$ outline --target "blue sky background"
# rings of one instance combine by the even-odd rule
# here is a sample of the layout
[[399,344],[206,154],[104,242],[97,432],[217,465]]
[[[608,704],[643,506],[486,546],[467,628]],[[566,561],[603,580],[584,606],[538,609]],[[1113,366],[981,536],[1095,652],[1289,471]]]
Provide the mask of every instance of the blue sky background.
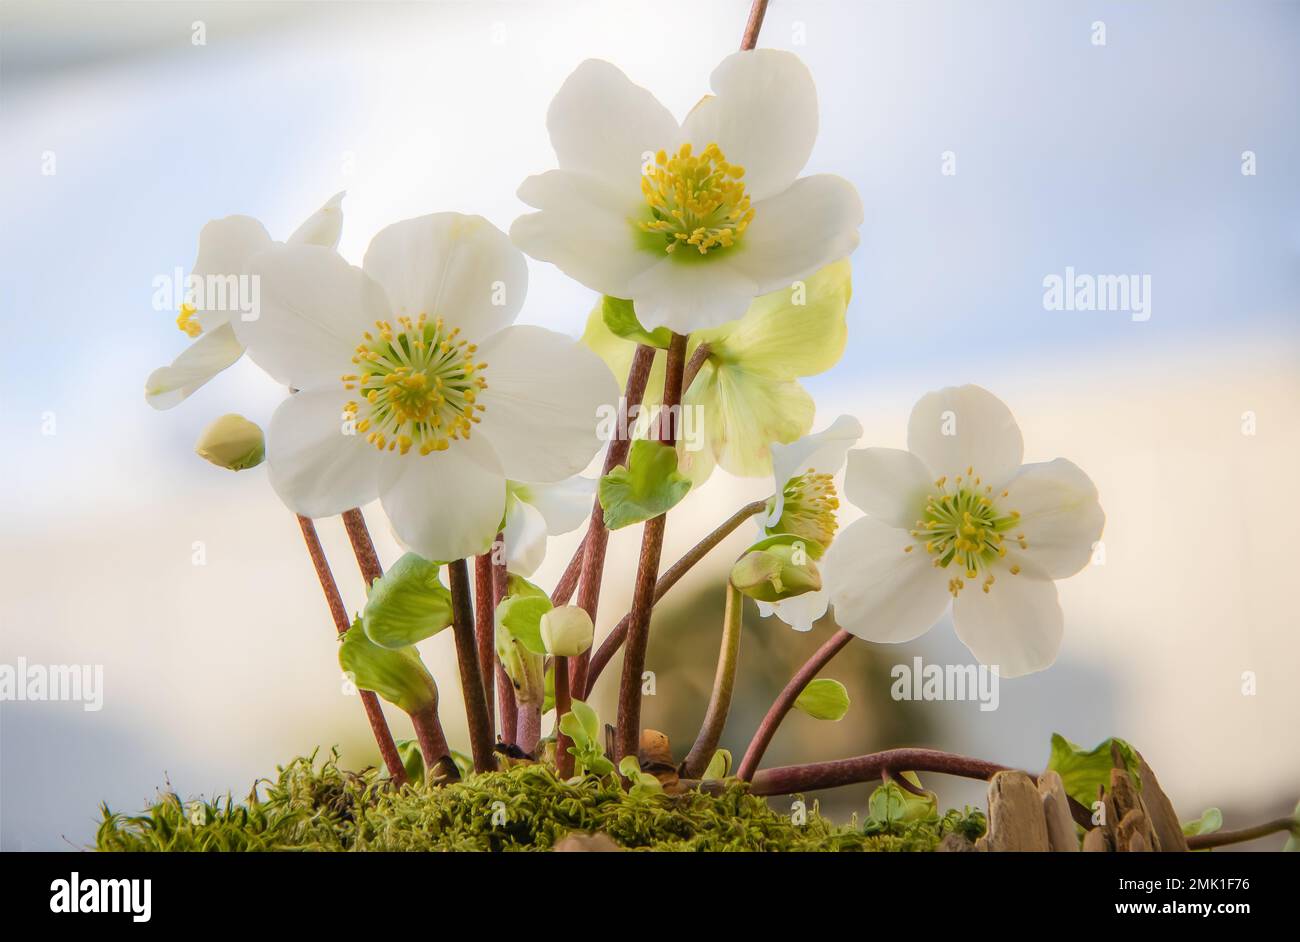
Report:
[[[152,279],[192,264],[199,228],[210,218],[246,212],[281,239],[337,190],[348,189],[342,252],[358,263],[371,234],[393,220],[446,209],[482,213],[504,229],[524,208],[513,194],[523,177],[554,165],[543,122],[548,101],[573,67],[589,55],[611,59],[682,115],[706,90],[710,69],[737,46],[748,3],[6,3],[0,9],[0,349],[8,448],[2,465],[7,608],[0,654],[111,660],[136,633],[148,637],[153,679],[181,699],[204,618],[243,625],[265,617],[220,607],[305,577],[261,474],[229,476],[199,463],[190,450],[200,428],[230,410],[264,422],[283,392],[244,362],[173,411],[157,414],[142,399],[144,378],[185,346],[172,312],[151,309]],[[1132,529],[1132,593],[1153,582],[1137,561],[1167,556],[1175,520],[1141,516],[1166,481],[1200,459],[1224,472],[1224,485],[1264,494],[1294,472],[1296,364],[1300,331],[1300,2],[972,3],[773,0],[760,42],[800,53],[818,81],[822,129],[808,170],[837,172],[856,184],[867,210],[855,267],[849,346],[839,367],[806,383],[822,405],[821,425],[842,408],[900,436],[909,404],[928,388],[969,381],[1016,392],[1044,447],[1056,447],[1053,427],[1079,425],[1078,450],[1092,449],[1113,525]],[[69,806],[91,809],[99,795],[136,802],[167,769],[227,787],[262,773],[289,748],[271,741],[258,753],[186,751],[164,717],[169,710],[201,723],[204,706],[148,697],[146,677],[119,718],[54,717],[29,705],[0,707],[0,812],[27,847],[86,830],[60,817]],[[1207,524],[1230,567],[1222,581],[1254,601],[1254,654],[1300,655],[1281,631],[1281,609],[1242,560],[1261,550],[1258,510],[1233,506]],[[1044,311],[1042,279],[1069,266],[1079,272],[1151,275],[1152,319],[1134,324],[1126,313]],[[125,768],[42,794],[9,771],[46,758],[54,729],[74,751],[136,742]],[[523,319],[578,334],[595,296],[535,262]],[[1088,695],[1125,696],[1101,641],[1055,675],[1061,707],[1090,729]],[[1204,414],[1228,425],[1256,401],[1277,404],[1266,425],[1280,434],[1267,458],[1236,456],[1236,439],[1196,438]],[[1035,712],[1050,715],[1053,680],[1043,674],[1009,698],[984,746],[1016,750]],[[1135,593],[1094,618],[1120,628],[1115,611],[1168,631],[1166,654],[1196,634]],[[204,589],[189,581],[189,541],[212,534],[239,555]],[[280,608],[286,634],[321,630],[310,584]],[[1103,424],[1139,411],[1148,426],[1140,442]],[[1258,800],[1286,771],[1264,764]],[[1258,175],[1241,175],[1242,151],[1255,151]],[[207,45],[190,44],[194,21],[205,22]],[[945,150],[956,153],[956,176],[940,173]],[[1176,591],[1199,574],[1162,575]],[[1106,46],[1093,46],[1094,21],[1105,23]],[[45,152],[54,152],[57,173],[41,173]],[[58,434],[41,433],[50,412]]]

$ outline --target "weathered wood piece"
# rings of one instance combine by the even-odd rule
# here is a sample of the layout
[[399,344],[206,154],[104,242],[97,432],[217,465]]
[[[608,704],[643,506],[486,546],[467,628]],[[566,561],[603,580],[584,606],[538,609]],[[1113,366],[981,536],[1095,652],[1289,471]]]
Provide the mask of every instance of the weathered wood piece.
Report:
[[1080,848],[1075,825],[1069,809],[1068,799],[1059,773],[1050,769],[1039,777],[1038,788],[1047,830],[1050,849],[1057,852],[1078,852]]
[[984,840],[989,851],[1050,851],[1047,827],[1041,799],[1032,779],[1025,773],[1017,771],[1002,771],[994,775],[989,784],[989,831]]
[[1139,772],[1141,783],[1141,801],[1154,836],[1154,850],[1164,852],[1184,852],[1189,850],[1188,845],[1172,802],[1162,790],[1154,773],[1139,753]]

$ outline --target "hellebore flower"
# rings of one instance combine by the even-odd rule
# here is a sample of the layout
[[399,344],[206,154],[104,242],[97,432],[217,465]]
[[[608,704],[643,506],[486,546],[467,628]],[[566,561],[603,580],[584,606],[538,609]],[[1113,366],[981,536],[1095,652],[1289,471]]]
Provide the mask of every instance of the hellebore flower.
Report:
[[586,60],[566,80],[548,109],[547,126],[560,168],[527,179],[518,191],[521,200],[540,211],[517,219],[510,236],[530,256],[553,263],[576,280],[608,296],[632,301],[641,324],[686,334],[743,316],[752,299],[778,290],[853,252],[864,213],[856,189],[842,177],[826,174],[798,177],[811,153],[818,129],[817,95],[811,74],[795,54],[764,48],[726,57],[710,76],[713,94],[700,101],[680,124],[648,91],[632,83],[617,67],[600,60]]
[[869,641],[897,643],[917,638],[941,618],[951,601],[956,634],[981,663],[997,667],[1003,676],[1012,677],[1044,669],[1054,661],[1063,635],[1063,618],[1054,581],[1078,573],[1089,561],[1105,522],[1095,486],[1083,471],[1066,459],[1023,465],[1023,437],[1008,407],[985,389],[970,385],[927,393],[914,407],[908,425],[908,450],[870,448],[849,452],[845,483],[846,496],[868,515],[846,527],[825,560],[826,581],[839,626]]
[[[190,274],[190,281],[218,288],[212,293],[226,301],[209,307],[203,294],[191,294],[181,306],[176,326],[195,341],[169,365],[156,370],[146,379],[145,400],[159,411],[174,407],[241,357],[245,350],[231,323],[242,315],[231,306],[230,291],[237,290],[238,278],[247,275],[248,262],[258,254],[283,244],[273,241],[260,221],[247,216],[235,215],[208,222],[200,232],[198,253]],[[308,244],[336,248],[343,221],[341,206],[344,193],[338,193],[291,234],[287,244]]]
[[451,560],[485,552],[491,544],[506,512],[507,478],[535,482],[558,482],[584,469],[601,444],[595,427],[599,407],[618,397],[613,378],[600,360],[568,337],[535,326],[511,326],[526,295],[527,264],[505,235],[481,217],[444,213],[404,221],[385,228],[372,240],[361,269],[350,265],[329,248],[290,245],[256,256],[249,268],[261,278],[262,314],[257,320],[233,322],[252,359],[280,381],[300,391],[278,406],[267,431],[269,478],[278,495],[295,512],[312,517],[332,515],[379,498],[399,540],[426,559]]

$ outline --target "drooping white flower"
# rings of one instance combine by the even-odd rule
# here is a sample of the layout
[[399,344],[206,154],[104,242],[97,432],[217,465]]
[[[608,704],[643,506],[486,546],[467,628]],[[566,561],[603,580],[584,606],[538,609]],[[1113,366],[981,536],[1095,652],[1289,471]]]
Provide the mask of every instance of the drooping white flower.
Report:
[[504,234],[481,217],[444,213],[404,221],[384,229],[372,240],[361,269],[350,265],[329,248],[291,245],[260,254],[249,265],[261,279],[262,313],[257,320],[233,322],[252,359],[283,383],[299,390],[278,407],[268,428],[267,457],[272,486],[291,509],[310,517],[331,515],[379,498],[401,543],[429,559],[444,561],[486,552],[501,525],[506,505],[507,479],[546,483],[564,480],[584,468],[600,446],[596,428],[599,407],[617,401],[614,377],[597,357],[570,338],[535,326],[512,326],[526,295],[527,262]]
[[575,476],[557,483],[547,484],[508,482],[503,540],[507,566],[510,572],[526,577],[531,576],[544,561],[548,538],[573,531],[587,521],[590,515],[597,486],[597,479]]
[[1095,486],[1083,471],[1066,459],[1024,465],[1022,435],[1008,407],[983,388],[971,385],[930,392],[915,405],[908,425],[908,450],[870,448],[849,452],[845,495],[867,514],[840,533],[826,559],[825,579],[839,626],[869,641],[902,642],[918,637],[942,617],[951,601],[956,633],[981,663],[997,667],[1003,676],[1012,677],[1044,669],[1054,661],[1063,636],[1063,618],[1054,581],[1075,574],[1088,563],[1105,522]]
[[[827,429],[806,436],[788,445],[772,445],[774,496],[760,524],[764,536],[787,532],[814,541],[825,547],[831,546],[838,525],[837,514],[839,503],[833,480],[844,465],[849,448],[856,443],[863,433],[861,424],[851,416],[841,415]],[[829,603],[828,589],[823,582],[823,588],[774,603],[756,602],[761,617],[775,615],[795,630],[806,632],[826,613]]]
[[[238,316],[229,304],[222,307],[208,307],[203,296],[190,295],[181,306],[177,321],[178,328],[195,340],[169,365],[156,370],[146,379],[145,399],[156,409],[162,410],[174,407],[242,356],[244,348],[231,325],[232,315]],[[235,215],[211,221],[200,230],[198,253],[190,274],[192,282],[219,284],[221,297],[228,297],[227,283],[246,275],[248,264],[253,257],[282,244],[273,241],[260,221],[247,216]],[[329,200],[290,235],[287,244],[309,244],[335,248],[339,240],[343,219],[341,203],[345,194],[340,192]]]
[[583,62],[561,87],[548,111],[547,125],[560,168],[527,179],[518,191],[521,200],[540,211],[520,217],[511,229],[512,239],[531,256],[554,264],[578,281],[606,295],[633,300],[636,315],[646,328],[665,326],[682,334],[741,318],[752,299],[787,286],[853,251],[864,212],[854,186],[836,175],[799,176],[812,151],[818,127],[817,95],[812,77],[797,55],[767,48],[731,54],[712,72],[712,91],[679,123],[662,104],[611,64],[597,59]]

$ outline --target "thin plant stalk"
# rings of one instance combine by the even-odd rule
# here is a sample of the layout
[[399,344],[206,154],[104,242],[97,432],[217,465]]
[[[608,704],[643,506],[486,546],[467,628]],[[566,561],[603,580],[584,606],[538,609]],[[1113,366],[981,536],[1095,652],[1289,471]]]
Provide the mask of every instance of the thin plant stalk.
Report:
[[[710,533],[685,554],[658,579],[655,586],[654,601],[656,605],[682,577],[733,532],[745,521],[766,509],[766,501],[756,501],[744,506]],[[584,699],[589,695],[602,671],[625,641],[630,617],[628,612],[604,639],[592,658],[586,682],[580,693],[576,687],[573,694]]]
[[517,745],[525,752],[532,755],[536,749],[540,740],[541,730],[541,705],[534,703],[519,705],[517,713],[518,718]]
[[[505,743],[517,744],[518,711],[513,684],[499,658],[494,657],[498,712],[500,719],[501,738]],[[492,573],[492,605],[494,632],[495,630],[495,611],[508,593],[508,572],[503,548],[501,552],[494,552],[491,557]]]
[[1300,834],[1300,823],[1293,816],[1274,820],[1246,828],[1230,831],[1224,831],[1188,836],[1187,841],[1190,850],[1201,850],[1250,841],[1276,833],[1287,831],[1293,834]]
[[743,595],[728,581],[719,656],[711,696],[703,723],[692,748],[683,762],[682,774],[689,778],[698,778],[705,771],[717,748],[726,723],[734,689],[743,617]]
[[494,769],[493,737],[479,662],[467,561],[461,558],[448,564],[453,616],[452,626],[475,771],[482,772]]
[[490,551],[475,558],[474,577],[475,630],[480,673],[483,683],[490,727],[495,730],[495,685],[496,667],[492,559]]
[[583,564],[587,537],[585,533],[551,594],[551,602],[555,606],[567,605],[572,598],[577,588]]
[[361,510],[357,507],[343,513],[342,518],[358,564],[368,589],[373,582],[382,576],[383,571]]
[[753,775],[750,792],[757,795],[785,795],[880,780],[905,771],[940,773],[986,781],[998,772],[1009,771],[1010,767],[980,759],[929,749],[904,748],[891,750],[844,759],[801,765],[765,769]]
[[755,48],[759,32],[763,23],[769,0],[754,0],[742,38],[740,49],[744,51],[751,50]]
[[[347,612],[321,545],[313,520],[299,514],[297,518],[310,557],[339,636],[345,634],[350,627]],[[404,767],[378,698],[374,691],[362,690],[358,693],[386,768],[392,781],[399,785],[404,784],[407,779]]]
[[749,745],[736,773],[742,781],[749,781],[754,778],[757,767],[779,726],[805,687],[836,654],[855,636],[841,629],[825,642],[795,674],[770,707]]
[[[616,758],[620,760],[638,753],[642,699],[642,680],[649,637],[650,622],[666,524],[666,513],[645,521],[626,642],[622,679],[620,684],[615,742]],[[657,439],[666,445],[673,446],[676,440],[676,422],[679,412],[687,337],[674,332],[668,350],[661,410],[657,419]]]
[[440,760],[450,755],[451,751],[439,719],[435,703],[430,705],[424,709],[410,715],[424,762],[426,773],[431,772]]

